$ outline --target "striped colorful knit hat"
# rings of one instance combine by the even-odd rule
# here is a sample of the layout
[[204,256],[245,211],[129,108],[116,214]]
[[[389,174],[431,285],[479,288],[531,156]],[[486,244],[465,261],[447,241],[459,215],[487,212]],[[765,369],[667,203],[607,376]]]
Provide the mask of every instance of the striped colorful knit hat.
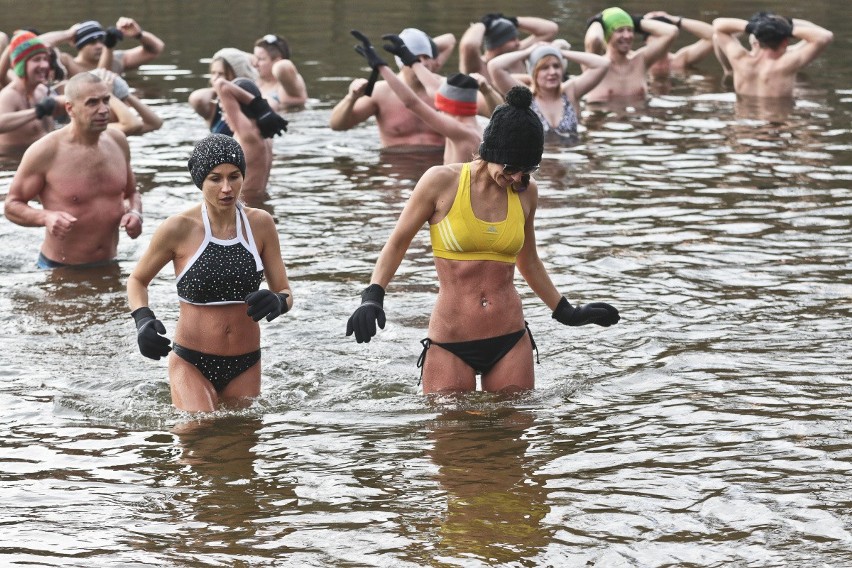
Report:
[[16,75],[20,77],[25,77],[26,71],[26,62],[32,57],[37,54],[42,53],[48,54],[48,50],[46,46],[34,33],[27,31],[23,31],[14,36],[10,44],[10,61]]
[[478,84],[476,80],[468,75],[457,73],[447,78],[441,85],[435,95],[435,109],[457,116],[473,116],[477,114],[477,100]]

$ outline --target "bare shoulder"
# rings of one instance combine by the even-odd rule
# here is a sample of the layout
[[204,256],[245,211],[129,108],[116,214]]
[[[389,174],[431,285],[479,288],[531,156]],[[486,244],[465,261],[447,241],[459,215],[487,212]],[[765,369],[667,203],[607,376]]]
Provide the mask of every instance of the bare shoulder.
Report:
[[11,83],[1,89],[0,90],[0,112],[12,112],[25,109],[26,107],[26,101],[21,92],[16,89],[13,83]]
[[36,141],[27,148],[23,155],[22,159],[21,166],[36,167],[43,170],[47,170],[53,162],[59,148],[61,142],[65,136],[64,128],[49,133]]
[[116,128],[108,128],[104,133],[105,136],[119,148],[124,152],[129,155],[129,145],[125,134]]
[[275,230],[275,221],[272,215],[267,211],[263,209],[248,207],[243,207],[244,210],[248,218],[253,230],[262,229],[266,230],[270,229]]
[[197,231],[204,232],[204,227],[200,212],[200,204],[175,215],[169,217],[158,226],[157,232],[160,237],[170,242],[180,242]]

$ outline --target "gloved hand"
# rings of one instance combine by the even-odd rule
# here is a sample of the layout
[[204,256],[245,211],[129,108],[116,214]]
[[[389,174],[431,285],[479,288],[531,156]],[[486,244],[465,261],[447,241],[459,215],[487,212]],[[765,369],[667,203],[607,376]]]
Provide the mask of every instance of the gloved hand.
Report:
[[487,32],[493,22],[498,19],[503,18],[502,13],[487,13],[479,20],[484,25]]
[[49,96],[44,98],[38,103],[34,107],[36,114],[36,116],[39,120],[45,116],[52,115],[55,109],[56,105],[56,99]]
[[156,360],[166,356],[171,350],[170,340],[165,336],[166,330],[161,321],[157,319],[151,309],[147,307],[141,307],[131,313],[136,323],[137,331],[137,338],[139,349],[142,355],[148,358]]
[[593,323],[600,326],[608,327],[617,323],[620,319],[617,309],[606,303],[601,302],[591,303],[573,308],[570,303],[563,297],[553,312],[552,317],[564,325],[573,326],[580,326]]
[[249,103],[248,108],[254,115],[261,134],[264,138],[271,138],[282,133],[287,131],[288,121],[274,111],[263,97],[257,96]]
[[380,66],[386,66],[387,64],[378,54],[375,50],[370,41],[364,34],[357,30],[350,30],[352,35],[362,42],[361,45],[355,46],[355,51],[367,60],[368,64],[373,70],[377,70]]
[[631,16],[633,23],[634,29],[634,33],[638,33],[643,31],[641,23],[644,17],[644,14],[632,14]]
[[376,323],[380,329],[384,329],[386,321],[383,305],[385,291],[379,284],[371,284],[361,293],[362,303],[350,317],[347,323],[346,337],[350,336],[354,332],[357,343],[368,343],[376,333]]
[[399,57],[405,66],[410,66],[419,61],[418,57],[414,55],[399,36],[394,34],[382,35],[382,39],[391,42],[390,44],[387,43],[382,46],[387,51]]
[[124,35],[122,31],[113,26],[106,28],[105,32],[104,45],[108,48],[112,48],[120,41],[124,39]]
[[603,25],[604,27],[603,21],[602,12],[598,12],[598,13],[591,17],[587,19],[586,24],[586,29],[588,29],[592,24],[596,22],[600,24],[603,29]]
[[286,313],[289,308],[287,302],[288,294],[284,293],[275,293],[267,289],[260,289],[246,296],[245,301],[248,305],[247,313],[256,323],[265,317],[267,321],[271,321],[280,315]]

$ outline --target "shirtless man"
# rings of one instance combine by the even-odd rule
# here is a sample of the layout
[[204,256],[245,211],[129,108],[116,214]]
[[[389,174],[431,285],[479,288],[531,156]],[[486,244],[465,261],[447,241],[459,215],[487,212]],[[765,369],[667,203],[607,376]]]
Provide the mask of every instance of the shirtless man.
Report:
[[[351,83],[347,95],[333,108],[330,119],[330,128],[337,131],[348,130],[372,117],[376,117],[381,143],[384,149],[405,150],[441,150],[444,146],[444,137],[432,129],[406,107],[385,81],[376,82],[371,96],[365,96],[368,83],[367,79],[359,78]],[[434,72],[437,65],[428,35],[419,30],[409,28],[400,34],[407,46],[426,68]],[[434,108],[434,92],[430,94],[409,66],[403,66],[397,74],[398,78],[417,94],[425,102]]]
[[[790,20],[771,13],[757,13],[749,21],[733,18],[718,18],[712,23],[715,31],[714,40],[732,68],[735,92],[740,96],[770,98],[792,98],[797,72],[814,60],[833,40],[833,33],[809,21],[797,19]],[[751,51],[747,50],[735,36],[743,32],[754,35],[758,45]],[[788,47],[790,37],[800,40],[794,49]]]
[[[46,33],[40,36],[45,43],[55,46],[61,43],[73,44],[79,52],[74,58],[65,53],[60,54],[61,60],[71,76],[84,71],[90,71],[100,66],[111,69],[115,73],[122,74],[127,70],[135,69],[150,62],[160,55],[166,45],[162,40],[150,32],[144,31],[134,19],[120,16],[114,27],[104,29],[99,22],[92,20],[75,24],[66,30]],[[117,43],[131,37],[141,44],[128,50],[112,50]]]
[[27,147],[54,129],[53,114],[57,105],[57,100],[49,96],[47,84],[50,67],[48,49],[32,32],[21,32],[14,37],[10,45],[10,62],[15,75],[15,79],[0,91],[0,153],[20,156]]
[[[647,94],[646,74],[653,64],[667,55],[671,45],[678,34],[678,27],[653,19],[635,19],[622,9],[613,7],[605,10],[590,20],[585,39],[585,51],[602,54],[612,62],[607,73],[600,83],[585,96],[586,102],[605,102],[615,100],[644,100]],[[649,35],[646,45],[633,51],[634,28],[637,24],[641,27],[641,31]]]
[[[70,79],[65,89],[65,107],[71,121],[68,125],[41,138],[26,151],[11,183],[5,203],[5,215],[11,222],[28,227],[44,226],[46,230],[38,262],[39,268],[55,268],[63,266],[95,266],[113,262],[116,258],[120,227],[133,239],[140,235],[142,228],[141,199],[136,190],[135,178],[130,166],[130,151],[125,136],[116,129],[108,129],[110,94],[103,80],[90,73],[82,73]],[[29,201],[40,200],[41,208],[30,207]]]
[[[506,17],[499,13],[489,13],[482,17],[480,21],[472,23],[462,36],[459,45],[460,71],[465,74],[479,73],[492,83],[487,66],[488,62],[499,55],[524,48],[540,42],[551,42],[558,32],[558,23],[538,17]],[[510,71],[517,73],[527,73],[521,61],[516,68]],[[530,34],[522,40],[517,39],[519,30]],[[481,51],[484,42],[485,52]]]

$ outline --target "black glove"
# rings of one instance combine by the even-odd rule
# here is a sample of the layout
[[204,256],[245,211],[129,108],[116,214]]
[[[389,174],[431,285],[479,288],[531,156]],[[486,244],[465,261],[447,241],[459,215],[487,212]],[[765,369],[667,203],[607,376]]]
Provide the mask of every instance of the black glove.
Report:
[[383,305],[385,291],[379,284],[371,284],[361,293],[362,303],[348,320],[346,334],[347,338],[354,333],[357,343],[368,343],[376,333],[376,323],[380,329],[384,329],[386,321]]
[[387,64],[377,53],[367,37],[358,30],[350,30],[352,35],[362,42],[361,45],[355,46],[355,51],[367,60],[368,64],[373,70],[377,70],[380,66],[386,66]]
[[653,16],[651,19],[665,23],[670,25],[679,26],[678,22],[675,21],[665,16]]
[[266,316],[266,321],[271,321],[280,315],[286,313],[289,308],[287,302],[288,294],[284,293],[275,293],[267,289],[260,289],[246,296],[245,301],[248,305],[247,313],[256,323]]
[[282,133],[287,131],[288,121],[274,111],[263,97],[257,96],[249,103],[248,108],[255,118],[262,137],[267,138],[271,138]]
[[156,360],[166,356],[171,350],[170,340],[164,336],[166,330],[162,322],[156,318],[153,312],[147,307],[141,307],[131,313],[136,323],[137,331],[137,338],[139,349],[142,355],[148,358]]
[[487,32],[491,25],[496,20],[504,17],[502,13],[487,13],[479,20],[485,27]]
[[641,23],[643,19],[644,15],[642,14],[633,14],[631,16],[633,23],[634,28],[634,32],[643,32]]
[[413,54],[398,35],[390,34],[382,35],[382,39],[391,42],[390,44],[387,43],[382,46],[387,51],[399,57],[405,66],[410,66],[419,61],[418,57]]
[[564,325],[573,326],[580,326],[593,323],[600,326],[608,327],[618,322],[620,319],[617,309],[606,303],[601,302],[591,303],[573,308],[564,296],[553,312],[552,317]]
[[603,22],[602,12],[600,12],[586,20],[586,30],[595,22],[600,23],[601,27],[605,26]]
[[112,48],[120,41],[124,40],[124,34],[118,29],[114,27],[108,27],[105,31],[104,45],[108,48]]
[[56,105],[56,99],[48,96],[44,98],[38,103],[34,107],[36,114],[36,116],[39,120],[45,116],[52,115],[55,109]]
[[517,17],[509,16],[505,16],[504,14],[503,18],[506,19],[512,23],[516,28],[519,26],[518,19]]

